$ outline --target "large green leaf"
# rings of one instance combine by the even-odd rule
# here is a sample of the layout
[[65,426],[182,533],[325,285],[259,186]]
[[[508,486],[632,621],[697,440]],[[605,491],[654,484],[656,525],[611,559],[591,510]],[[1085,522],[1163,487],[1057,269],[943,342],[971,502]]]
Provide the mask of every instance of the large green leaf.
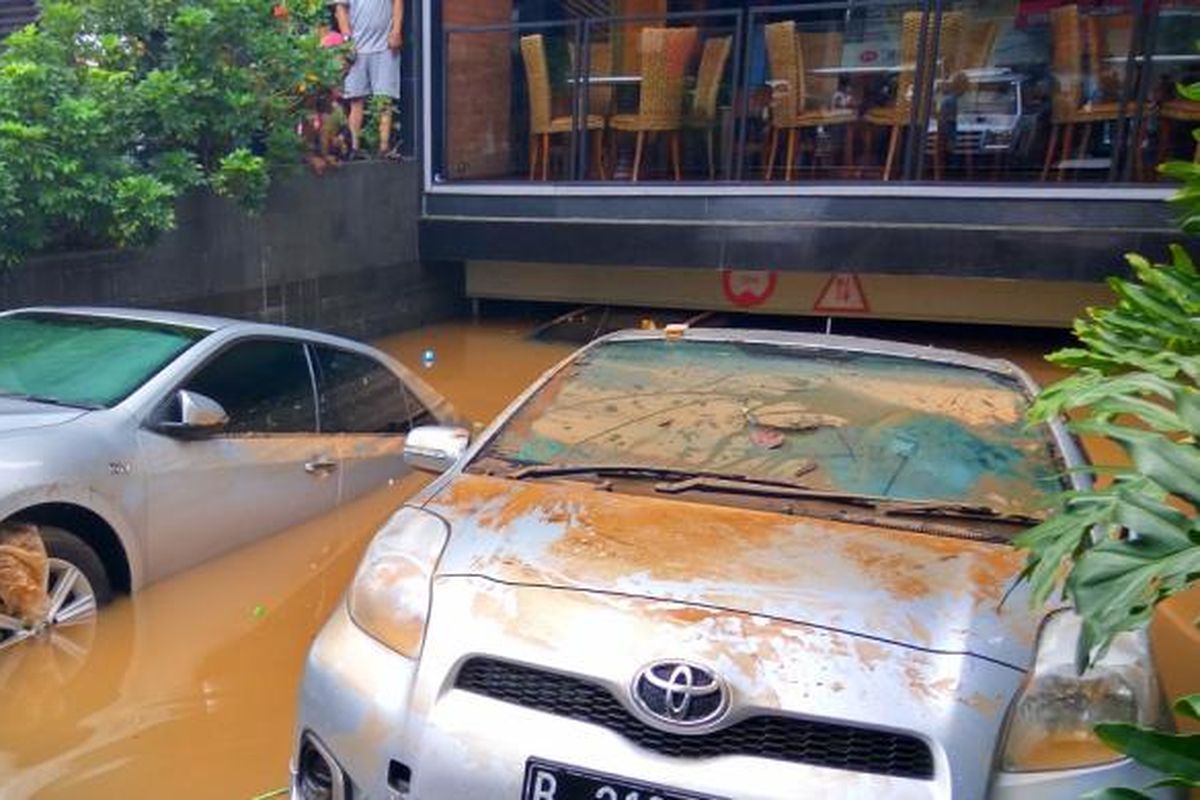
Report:
[[1095,733],[1105,744],[1162,773],[1177,785],[1200,786],[1200,734],[1171,734],[1123,723],[1105,723],[1096,726]]
[[1200,449],[1194,445],[1176,443],[1163,436],[1125,434],[1123,443],[1138,470],[1164,488],[1195,504],[1200,501]]
[[1174,403],[1169,407],[1154,401],[1126,395],[1118,395],[1096,401],[1090,408],[1092,415],[1102,420],[1109,419],[1123,415],[1136,416],[1145,425],[1163,433],[1180,433],[1187,429],[1184,422],[1175,409]]
[[1117,522],[1138,537],[1136,543],[1144,557],[1152,558],[1166,558],[1194,545],[1188,534],[1192,522],[1185,514],[1143,488],[1126,485],[1117,489],[1117,501],[1114,507]]
[[1029,558],[1021,575],[1030,581],[1034,602],[1040,605],[1046,602],[1059,583],[1063,562],[1083,549],[1093,528],[1111,517],[1111,503],[1089,498],[1088,502],[1076,505],[1050,517],[1013,539],[1015,546],[1029,550]]
[[1115,634],[1147,624],[1155,605],[1200,576],[1200,545],[1191,544],[1173,550],[1166,542],[1150,535],[1120,540],[1109,540],[1095,546],[1077,557],[1067,581],[1067,589],[1074,606],[1082,616],[1096,646],[1101,650]]
[[1175,713],[1195,719],[1200,721],[1200,694],[1191,694],[1178,699],[1173,706]]
[[1190,387],[1181,387],[1175,394],[1177,414],[1183,423],[1187,431],[1194,437],[1200,435],[1200,392]]
[[1087,793],[1082,796],[1083,800],[1154,800],[1150,796],[1134,789],[1114,787],[1110,787]]

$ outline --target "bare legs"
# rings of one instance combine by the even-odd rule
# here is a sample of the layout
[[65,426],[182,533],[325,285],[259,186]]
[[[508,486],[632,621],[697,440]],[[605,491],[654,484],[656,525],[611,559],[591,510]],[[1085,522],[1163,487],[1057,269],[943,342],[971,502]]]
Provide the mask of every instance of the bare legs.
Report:
[[380,113],[379,126],[379,141],[378,150],[381,156],[388,153],[390,149],[393,124],[393,101],[389,98]]
[[351,147],[354,152],[358,152],[360,145],[360,138],[365,112],[365,98],[354,98],[349,100],[350,108],[348,116],[348,124],[351,135]]
[[[366,98],[354,98],[349,101],[350,107],[348,118],[348,125],[351,135],[351,144],[354,151],[358,151],[360,147],[360,141],[365,115]],[[387,102],[381,103],[379,118],[379,153],[384,154],[389,152],[393,128],[393,104],[390,98],[385,98]]]

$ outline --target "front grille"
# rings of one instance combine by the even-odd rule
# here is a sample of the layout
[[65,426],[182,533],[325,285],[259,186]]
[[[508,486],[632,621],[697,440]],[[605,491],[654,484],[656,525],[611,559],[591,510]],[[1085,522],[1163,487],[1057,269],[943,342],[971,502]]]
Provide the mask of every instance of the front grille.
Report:
[[682,758],[706,758],[727,755],[748,756],[905,778],[932,779],[933,757],[926,743],[913,736],[816,721],[777,716],[754,716],[714,732],[696,735],[673,734],[645,724],[629,713],[607,689],[583,680],[488,658],[472,658],[463,665],[456,679],[457,688],[532,709],[600,726],[619,734],[642,747],[664,755]]

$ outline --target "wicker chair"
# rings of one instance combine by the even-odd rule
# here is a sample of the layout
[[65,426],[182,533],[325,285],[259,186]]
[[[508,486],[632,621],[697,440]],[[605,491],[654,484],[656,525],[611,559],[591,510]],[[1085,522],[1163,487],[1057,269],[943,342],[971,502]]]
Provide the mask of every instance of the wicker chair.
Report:
[[675,180],[681,180],[680,142],[683,116],[683,93],[684,73],[699,32],[693,28],[644,28],[641,33],[641,82],[638,114],[615,114],[609,121],[610,130],[636,133],[635,157],[631,177],[632,182],[639,179],[643,151],[647,134],[655,135],[665,133],[670,135],[671,154]]
[[1103,55],[1101,26],[1097,17],[1087,17],[1082,25],[1077,5],[1072,4],[1051,9],[1052,65],[1055,81],[1051,107],[1052,126],[1042,173],[1042,180],[1047,179],[1061,136],[1061,152],[1059,158],[1058,180],[1063,180],[1064,163],[1072,151],[1073,134],[1077,125],[1083,128],[1082,151],[1086,152],[1093,123],[1114,121],[1121,117],[1134,114],[1134,104],[1128,103],[1123,109],[1118,101],[1092,102],[1084,98],[1084,33],[1088,40],[1088,76],[1093,86],[1102,85]]
[[[911,124],[914,92],[917,85],[928,86],[930,78],[943,79],[952,73],[957,64],[964,19],[962,12],[947,12],[943,14],[937,40],[937,64],[932,61],[932,41],[928,40],[923,63],[917,64],[921,28],[925,23],[925,11],[903,13],[900,47],[901,71],[898,78],[895,100],[891,105],[869,109],[863,118],[872,125],[891,128],[883,174],[883,180],[890,180],[898,149],[901,130]],[[935,177],[940,178],[942,142],[940,129],[934,151]],[[923,94],[926,102],[933,103],[937,91]],[[919,109],[918,119],[924,118],[926,109]],[[929,27],[931,33],[936,22],[931,21]]]
[[[529,180],[535,180],[540,157],[541,180],[548,180],[551,136],[572,133],[574,121],[572,115],[553,116],[551,105],[551,91],[546,58],[544,38],[540,33],[522,37],[520,43],[528,88],[530,115],[530,161]],[[589,131],[597,131],[594,154],[597,170],[604,177],[600,156],[605,122],[602,116],[589,113],[583,122]]]
[[716,178],[715,162],[715,131],[718,125],[717,114],[717,102],[721,83],[732,47],[732,36],[710,38],[705,42],[702,52],[696,87],[690,111],[684,121],[685,127],[702,131],[705,135],[707,150],[707,159],[710,181]]
[[[837,67],[841,65],[844,44],[841,32],[831,31],[829,32],[802,32],[797,35],[802,63],[806,70]],[[841,80],[837,74],[814,75],[810,73],[806,77],[806,100],[809,106],[820,108],[832,108]]]
[[801,130],[836,125],[845,125],[856,120],[852,109],[811,108],[815,103],[806,69],[804,48],[792,20],[767,25],[765,32],[766,46],[771,78],[771,110],[769,148],[764,178],[769,181],[772,177],[782,130],[787,132],[788,143],[785,166],[785,179],[790,181],[794,167],[798,134]]

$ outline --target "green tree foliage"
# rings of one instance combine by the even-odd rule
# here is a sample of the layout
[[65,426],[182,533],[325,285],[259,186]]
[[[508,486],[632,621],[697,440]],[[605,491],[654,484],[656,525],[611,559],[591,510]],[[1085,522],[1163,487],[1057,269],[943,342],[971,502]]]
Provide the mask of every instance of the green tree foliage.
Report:
[[[1035,423],[1073,411],[1072,431],[1107,438],[1123,447],[1130,465],[1095,468],[1112,479],[1103,487],[1061,493],[1055,514],[1017,539],[1017,545],[1029,550],[1024,576],[1030,580],[1036,602],[1043,603],[1060,587],[1085,622],[1077,660],[1081,671],[1106,648],[1117,633],[1147,625],[1158,602],[1200,581],[1200,340],[1200,273],[1183,247],[1174,246],[1169,264],[1153,264],[1138,255],[1128,256],[1134,279],[1112,278],[1109,283],[1117,299],[1112,308],[1092,309],[1073,328],[1081,346],[1058,351],[1048,359],[1074,372],[1043,391],[1030,412]],[[1096,734],[1110,746],[1165,775],[1156,785],[1200,787],[1200,735],[1178,735],[1116,723],[1097,725]],[[1184,231],[1200,232],[1200,165],[1173,161],[1160,169],[1183,182],[1173,199],[1180,209]],[[1115,788],[1092,794],[1093,800],[1127,800],[1147,797],[1136,789]],[[1200,694],[1178,700],[1176,713],[1200,720]],[[1200,84],[1179,88],[1183,95],[1200,101]]]
[[[1184,231],[1193,234],[1200,234],[1200,165],[1193,161],[1176,161],[1164,164],[1160,168],[1161,172],[1182,182],[1182,187],[1172,199],[1181,208],[1180,224]],[[1193,101],[1200,102],[1200,82],[1177,88],[1180,96]],[[1193,138],[1200,147],[1200,127],[1192,131]]]
[[0,44],[0,262],[15,263],[31,253],[66,248],[141,244],[174,225],[175,202],[183,192],[206,185],[250,210],[262,205],[272,172],[297,163],[301,144],[297,129],[312,96],[341,80],[340,54],[320,48],[314,27],[327,13],[323,0],[290,0],[287,6],[264,0],[67,0],[44,3],[40,22],[14,34]]

